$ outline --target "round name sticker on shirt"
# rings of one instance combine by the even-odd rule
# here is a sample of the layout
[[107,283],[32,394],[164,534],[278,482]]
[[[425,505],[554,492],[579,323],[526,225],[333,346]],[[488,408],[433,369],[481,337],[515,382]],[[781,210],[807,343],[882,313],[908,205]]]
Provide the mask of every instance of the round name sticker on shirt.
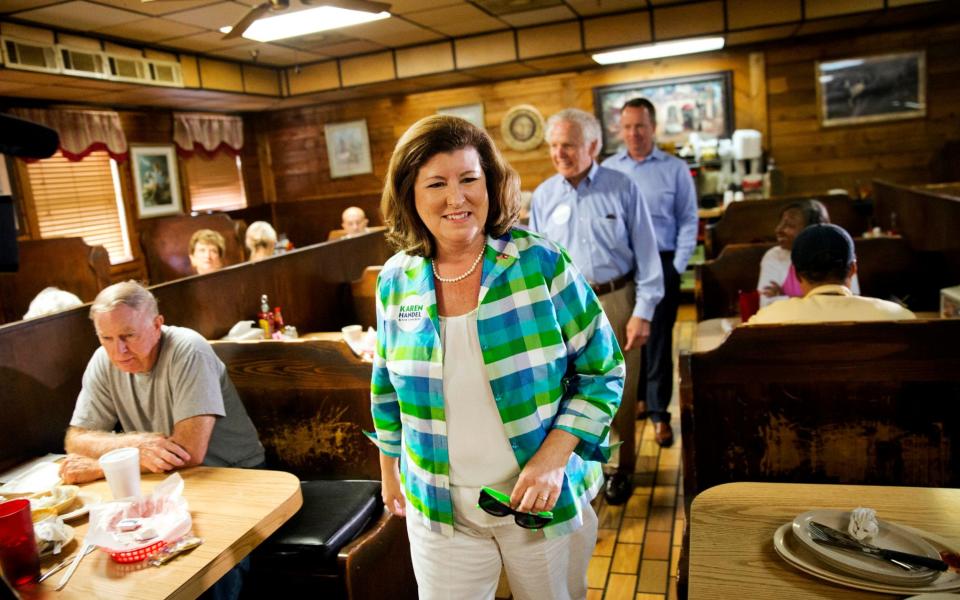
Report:
[[569,205],[565,204],[560,204],[554,211],[551,218],[554,224],[559,225],[563,225],[567,223],[571,215],[571,209]]
[[419,328],[421,323],[426,317],[426,308],[424,303],[419,296],[411,296],[404,299],[400,304],[397,316],[398,325],[403,331],[410,332],[414,331]]

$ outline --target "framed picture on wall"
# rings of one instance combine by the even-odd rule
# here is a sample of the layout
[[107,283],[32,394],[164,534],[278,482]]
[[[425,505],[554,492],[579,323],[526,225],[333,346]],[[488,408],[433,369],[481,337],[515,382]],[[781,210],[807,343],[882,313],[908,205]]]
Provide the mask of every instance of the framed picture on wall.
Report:
[[705,138],[730,137],[734,127],[732,92],[732,73],[728,71],[658,80],[642,81],[625,84],[595,88],[594,93],[595,110],[602,126],[602,155],[611,155],[621,149],[619,114],[624,103],[633,98],[642,97],[651,101],[656,109],[657,128],[656,139],[659,144],[671,143],[678,147],[686,143],[690,133],[696,132]]
[[173,146],[132,146],[130,149],[135,188],[137,210],[140,218],[145,218],[182,213],[182,208],[175,150]]
[[330,173],[332,178],[338,178],[361,174],[372,173],[372,164],[367,127],[365,119],[324,125],[324,130],[329,160]]
[[816,63],[817,97],[821,123],[824,127],[923,117],[926,113],[926,91],[925,52],[919,51],[820,62]]
[[441,108],[437,109],[438,114],[455,116],[465,119],[477,127],[482,129],[485,127],[484,120],[484,110],[482,102],[473,104],[464,105]]

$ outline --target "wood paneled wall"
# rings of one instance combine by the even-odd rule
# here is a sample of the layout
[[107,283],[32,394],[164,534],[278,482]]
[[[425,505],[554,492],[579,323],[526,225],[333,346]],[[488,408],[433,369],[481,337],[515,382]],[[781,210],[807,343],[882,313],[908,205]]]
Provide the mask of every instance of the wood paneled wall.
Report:
[[[545,117],[571,105],[593,113],[593,87],[725,70],[733,70],[735,127],[761,130],[765,147],[787,175],[787,194],[811,193],[837,187],[847,188],[854,196],[880,173],[892,182],[932,181],[938,172],[938,153],[948,140],[960,137],[960,48],[954,43],[960,32],[960,25],[951,24],[898,31],[853,35],[846,33],[766,45],[762,50],[741,48],[690,57],[681,57],[413,94],[398,95],[249,115],[254,127],[271,160],[268,176],[278,202],[378,192],[395,142],[410,124],[442,107],[483,102],[487,129],[503,150],[500,124],[506,111],[518,104],[533,104]],[[815,61],[869,55],[925,48],[927,55],[927,118],[827,128],[820,127],[816,101]],[[322,125],[363,118],[367,120],[373,164],[373,174],[331,180]],[[554,172],[546,144],[527,152],[505,151],[505,156],[520,173],[524,190],[531,190]]]
[[[840,187],[852,191],[867,187],[872,178],[881,177],[892,182],[915,183],[933,181],[937,173],[939,154],[948,140],[960,138],[960,46],[955,42],[960,34],[960,24],[856,36],[835,36],[823,41],[779,46],[766,52],[766,65],[770,138],[764,142],[787,176],[787,193],[800,193]],[[815,65],[817,61],[868,56],[925,48],[927,64],[927,114],[926,118],[827,128],[821,127],[818,115],[815,81]]]
[[[379,194],[390,156],[398,138],[412,123],[445,107],[483,102],[486,126],[501,150],[505,149],[499,129],[505,113],[517,104],[533,104],[545,117],[567,107],[578,107],[593,113],[593,87],[716,71],[733,70],[736,127],[766,130],[765,96],[762,55],[731,50],[693,58],[681,57],[652,62],[515,80],[483,85],[293,109],[249,116],[259,134],[268,143],[277,202],[285,202],[308,198]],[[357,119],[367,119],[373,166],[373,174],[336,179],[330,178],[323,125]],[[537,149],[525,152],[505,150],[506,157],[520,174],[523,189],[532,190],[555,172],[550,162],[547,146],[545,142]]]

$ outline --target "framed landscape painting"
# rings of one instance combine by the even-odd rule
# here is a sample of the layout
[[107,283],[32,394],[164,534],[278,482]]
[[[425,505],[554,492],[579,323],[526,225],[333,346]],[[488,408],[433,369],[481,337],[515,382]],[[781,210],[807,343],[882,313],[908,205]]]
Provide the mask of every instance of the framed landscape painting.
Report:
[[658,143],[672,143],[679,147],[686,143],[690,133],[696,132],[705,138],[730,137],[734,128],[731,76],[730,70],[698,75],[666,79],[645,81],[594,88],[595,109],[602,126],[602,143],[601,154],[607,156],[621,149],[619,117],[620,110],[624,103],[633,98],[642,97],[651,101],[656,109],[657,128],[656,139]]
[[324,125],[324,130],[329,160],[331,178],[338,178],[361,174],[372,173],[372,164],[367,127],[365,119]]
[[138,213],[141,218],[178,214],[182,212],[176,156],[173,145],[169,146],[133,146],[130,150]]
[[821,123],[824,127],[923,117],[926,113],[926,75],[925,52],[919,51],[820,62],[816,64],[818,106]]

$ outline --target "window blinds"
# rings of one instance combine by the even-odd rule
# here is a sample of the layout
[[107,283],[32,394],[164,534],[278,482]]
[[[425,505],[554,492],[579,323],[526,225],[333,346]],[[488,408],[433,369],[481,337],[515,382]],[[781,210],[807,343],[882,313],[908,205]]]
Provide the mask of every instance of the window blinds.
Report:
[[221,151],[208,158],[203,152],[197,152],[183,161],[187,173],[191,210],[199,212],[213,210],[232,210],[246,207],[246,199],[241,175],[240,158]]
[[116,164],[105,151],[94,151],[78,162],[69,161],[58,151],[52,158],[26,163],[32,198],[42,238],[65,237],[82,237],[88,245],[103,245],[109,253],[111,265],[132,260],[132,256]]

